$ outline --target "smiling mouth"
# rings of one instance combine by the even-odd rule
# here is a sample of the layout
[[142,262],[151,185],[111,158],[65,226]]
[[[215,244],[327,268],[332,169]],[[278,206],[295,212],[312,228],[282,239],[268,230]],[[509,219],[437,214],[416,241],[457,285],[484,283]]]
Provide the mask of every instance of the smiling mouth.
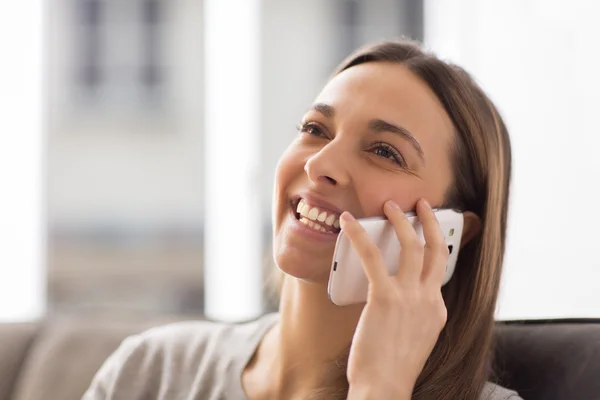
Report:
[[300,198],[297,203],[292,205],[294,208],[294,214],[297,220],[308,228],[322,233],[337,234],[340,232],[339,214],[311,205],[305,199]]

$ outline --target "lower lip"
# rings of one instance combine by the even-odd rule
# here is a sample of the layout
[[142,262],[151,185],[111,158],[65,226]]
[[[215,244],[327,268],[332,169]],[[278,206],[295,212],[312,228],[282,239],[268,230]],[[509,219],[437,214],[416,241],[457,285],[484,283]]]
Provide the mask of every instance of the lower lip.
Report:
[[305,237],[320,241],[329,241],[333,242],[337,240],[338,233],[326,233],[315,230],[305,225],[296,218],[296,213],[292,211],[291,213],[292,219],[291,229],[296,233]]

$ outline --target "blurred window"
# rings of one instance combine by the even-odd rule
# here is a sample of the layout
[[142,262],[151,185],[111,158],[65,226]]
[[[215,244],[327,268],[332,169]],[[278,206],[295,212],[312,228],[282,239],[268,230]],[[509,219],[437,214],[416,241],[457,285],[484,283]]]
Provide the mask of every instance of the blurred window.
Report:
[[143,107],[160,101],[162,85],[164,81],[164,69],[161,63],[161,45],[164,32],[164,0],[76,0],[74,35],[76,39],[75,55],[77,91],[87,102],[91,101],[94,105]]

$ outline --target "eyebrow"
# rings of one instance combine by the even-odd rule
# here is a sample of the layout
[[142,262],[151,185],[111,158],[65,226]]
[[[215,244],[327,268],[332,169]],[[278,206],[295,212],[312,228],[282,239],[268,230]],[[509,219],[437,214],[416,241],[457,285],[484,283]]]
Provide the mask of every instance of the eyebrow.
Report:
[[374,119],[369,122],[369,129],[375,133],[390,132],[399,135],[403,138],[408,141],[417,152],[419,156],[423,162],[425,161],[424,157],[424,153],[419,143],[411,133],[410,131],[403,127],[395,125],[380,119]]
[[311,108],[316,111],[322,114],[327,118],[330,118],[334,116],[335,112],[334,108],[332,106],[322,103],[315,103]]
[[[425,162],[424,153],[419,143],[411,132],[407,129],[393,124],[380,119],[373,119],[368,123],[369,130],[375,133],[391,132],[400,136],[404,139],[408,141],[417,152],[422,161]],[[330,105],[323,103],[316,103],[312,105],[311,109],[317,111],[327,118],[332,118],[335,114],[335,109]]]

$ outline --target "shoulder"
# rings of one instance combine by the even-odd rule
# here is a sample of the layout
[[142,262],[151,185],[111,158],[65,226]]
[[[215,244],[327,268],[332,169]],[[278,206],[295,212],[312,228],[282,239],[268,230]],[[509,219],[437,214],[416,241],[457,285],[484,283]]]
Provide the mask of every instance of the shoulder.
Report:
[[124,366],[133,365],[138,369],[145,367],[149,368],[166,363],[173,363],[175,367],[183,368],[198,364],[210,352],[211,348],[222,346],[235,330],[236,326],[205,321],[190,321],[170,324],[154,328],[127,338],[113,356],[120,365]]
[[107,359],[94,378],[83,399],[140,399],[155,398],[157,393],[166,391],[176,398],[174,391],[193,391],[194,387],[202,383],[197,379],[201,377],[205,382],[216,377],[216,371],[223,370],[233,363],[234,359],[247,350],[250,343],[263,327],[271,323],[272,317],[267,316],[253,322],[242,324],[229,324],[200,321],[179,322],[154,328],[125,339],[116,351]]
[[84,400],[113,399],[136,399],[153,398],[151,393],[157,393],[165,388],[176,387],[181,387],[190,379],[188,371],[193,371],[194,367],[206,363],[203,358],[210,344],[219,333],[228,329],[227,325],[198,321],[176,323],[154,328],[133,336],[126,338],[119,347],[104,363],[93,379],[90,387],[84,396]]
[[223,345],[236,330],[236,326],[232,325],[205,321],[188,321],[169,324],[153,328],[139,334],[130,337],[125,340],[117,352],[130,361],[142,355],[146,358],[176,358],[185,361],[189,358],[193,359],[195,355],[205,355],[207,348]]
[[237,355],[241,352],[248,351],[253,339],[260,340],[262,333],[274,320],[274,316],[268,315],[254,321],[238,324],[219,323],[206,321],[196,321],[182,322],[156,327],[129,338],[123,342],[123,353],[130,360],[141,361],[138,356],[143,355],[144,359],[166,360],[175,361],[177,366],[198,368],[204,362],[221,359],[225,360],[227,355]]
[[507,389],[503,387],[490,382],[487,382],[485,385],[479,400],[524,400],[515,391]]

